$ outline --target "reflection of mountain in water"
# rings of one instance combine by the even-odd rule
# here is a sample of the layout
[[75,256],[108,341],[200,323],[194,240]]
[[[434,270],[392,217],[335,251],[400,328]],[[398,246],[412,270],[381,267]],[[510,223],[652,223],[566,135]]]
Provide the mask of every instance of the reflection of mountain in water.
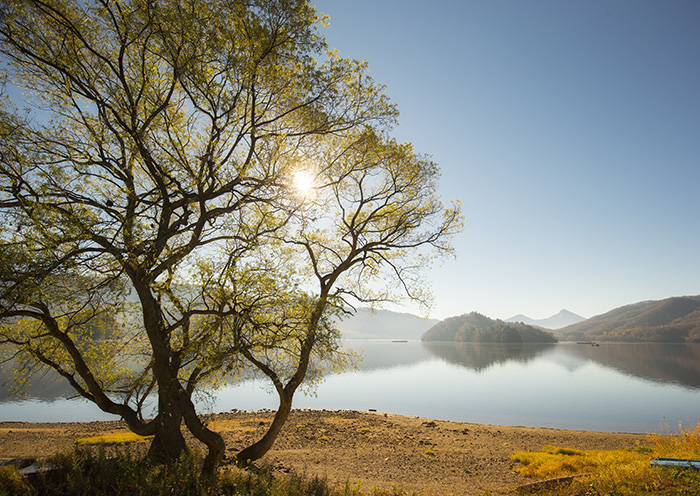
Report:
[[432,357],[421,343],[416,341],[412,342],[402,343],[383,341],[359,341],[348,340],[343,343],[345,347],[361,354],[363,358],[358,365],[358,370],[365,371],[402,366],[410,365],[430,359]]
[[[436,357],[451,363],[480,372],[492,366],[514,361],[525,363],[537,358],[561,365],[571,372],[588,363],[594,363],[627,375],[663,384],[679,385],[687,388],[700,389],[700,344],[604,343],[596,347],[571,343],[548,344],[540,343],[507,344],[493,343],[421,342],[396,343],[387,341],[349,340],[344,342],[344,346],[362,354],[364,358],[358,365],[359,371],[365,371],[410,366]],[[74,392],[67,382],[57,380],[54,373],[34,378],[26,391],[28,397],[48,401],[74,396]],[[23,399],[9,394],[10,385],[1,385],[0,390],[0,403]],[[5,372],[0,366],[0,384],[13,383],[6,364]]]
[[477,371],[481,371],[495,364],[502,364],[510,361],[527,362],[541,355],[548,361],[559,364],[572,372],[586,363],[592,362],[627,375],[664,384],[668,384],[700,389],[700,344],[603,343],[599,346],[579,345],[573,343],[545,344],[527,343],[523,344],[423,342],[423,346],[436,356],[446,361]]
[[563,368],[570,373],[575,373],[580,368],[592,361],[585,357],[581,357],[569,351],[567,345],[571,345],[576,346],[572,343],[568,343],[564,344],[560,343],[560,344],[548,351],[546,355],[546,360]]
[[646,343],[642,344],[614,343],[603,343],[599,346],[594,347],[583,345],[570,345],[566,348],[573,354],[625,374],[665,384],[675,384],[700,390],[700,344],[660,344]]
[[[365,371],[411,365],[431,358],[431,354],[423,347],[419,341],[397,343],[388,341],[346,340],[343,347],[360,353],[363,358],[358,364],[358,370]],[[75,391],[66,380],[62,380],[54,371],[48,371],[44,376],[35,376],[23,390],[27,398],[32,398],[44,401],[49,401],[76,396]],[[10,371],[12,364],[7,364],[0,368],[0,403],[24,400],[23,396],[9,393],[14,381]],[[242,371],[235,380],[240,382],[252,378],[264,378],[262,374],[254,370]],[[233,383],[234,379],[229,380]]]
[[491,343],[430,342],[424,341],[423,345],[434,355],[448,362],[478,371],[482,371],[494,364],[501,364],[511,361],[526,362],[533,359],[542,353],[553,348],[557,344],[543,343],[515,343],[511,344]]

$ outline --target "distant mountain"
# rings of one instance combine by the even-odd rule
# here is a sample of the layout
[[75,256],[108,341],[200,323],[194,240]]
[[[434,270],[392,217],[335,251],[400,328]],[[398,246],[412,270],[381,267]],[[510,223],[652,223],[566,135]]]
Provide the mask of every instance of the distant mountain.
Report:
[[556,338],[550,333],[536,327],[517,322],[513,323],[507,323],[503,321],[491,319],[475,312],[446,319],[434,325],[422,337],[422,341],[442,341],[479,342],[483,343],[490,342],[512,343],[533,342],[556,342]]
[[517,315],[505,320],[505,322],[521,322],[525,324],[541,327],[548,329],[557,329],[578,323],[586,319],[567,310],[563,309],[558,313],[548,318],[536,320],[521,314]]
[[700,342],[700,296],[682,296],[656,301],[646,301],[620,307],[609,312],[557,330],[557,334],[561,339],[577,341],[582,340],[637,342]]
[[368,308],[359,308],[353,316],[346,318],[338,323],[338,327],[342,332],[345,339],[397,339],[418,340],[431,327],[439,321],[435,319],[423,319],[415,315],[407,313],[401,313],[385,310],[372,310]]

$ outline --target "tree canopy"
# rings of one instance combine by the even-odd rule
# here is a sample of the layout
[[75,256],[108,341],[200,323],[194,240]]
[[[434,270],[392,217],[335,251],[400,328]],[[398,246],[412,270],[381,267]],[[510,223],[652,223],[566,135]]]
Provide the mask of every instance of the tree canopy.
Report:
[[[419,274],[425,257],[450,253],[449,238],[462,227],[459,207],[445,208],[436,195],[438,167],[406,144],[395,143],[387,132],[398,114],[361,62],[341,58],[327,46],[317,27],[323,20],[305,0],[174,1],[128,0],[16,0],[0,5],[0,46],[8,90],[0,112],[0,297],[1,341],[25,362],[52,368],[69,381],[77,393],[123,419],[135,433],[155,435],[149,455],[156,461],[173,460],[185,449],[181,422],[210,449],[205,469],[212,470],[224,456],[223,440],[199,419],[191,395],[246,360],[271,378],[281,398],[279,427],[309,369],[313,352],[324,357],[338,349],[338,336],[329,314],[352,311],[352,301],[384,301],[392,297],[382,277],[389,274],[410,297],[424,300]],[[149,418],[146,406],[152,396],[157,400],[156,414]],[[242,461],[264,454],[264,447],[243,454]],[[94,332],[111,318],[108,331]],[[272,431],[263,446],[275,440]]]

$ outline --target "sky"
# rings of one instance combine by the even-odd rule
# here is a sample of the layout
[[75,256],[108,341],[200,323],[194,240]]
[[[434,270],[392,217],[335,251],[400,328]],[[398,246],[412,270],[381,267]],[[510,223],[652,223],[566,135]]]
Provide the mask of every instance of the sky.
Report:
[[426,272],[435,300],[429,316],[440,319],[473,311],[502,320],[520,313],[539,320],[565,309],[588,318],[630,303],[700,293],[700,3],[696,0],[526,0],[434,0],[317,0],[316,8],[330,17],[330,26],[320,30],[340,55],[368,61],[372,78],[386,86],[386,92],[400,110],[399,124],[392,134],[399,140],[413,143],[417,152],[431,154],[442,170],[440,193],[445,202],[460,198],[467,223],[464,231],[454,239],[458,257]]

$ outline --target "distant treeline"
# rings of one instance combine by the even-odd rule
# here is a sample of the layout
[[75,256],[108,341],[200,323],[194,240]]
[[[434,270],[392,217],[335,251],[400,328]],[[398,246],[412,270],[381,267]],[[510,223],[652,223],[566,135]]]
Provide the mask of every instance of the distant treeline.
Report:
[[425,333],[422,338],[423,341],[446,341],[492,343],[511,343],[538,342],[551,343],[557,341],[553,334],[536,327],[520,323],[509,323],[492,319],[475,312],[464,315],[448,318],[436,324]]

